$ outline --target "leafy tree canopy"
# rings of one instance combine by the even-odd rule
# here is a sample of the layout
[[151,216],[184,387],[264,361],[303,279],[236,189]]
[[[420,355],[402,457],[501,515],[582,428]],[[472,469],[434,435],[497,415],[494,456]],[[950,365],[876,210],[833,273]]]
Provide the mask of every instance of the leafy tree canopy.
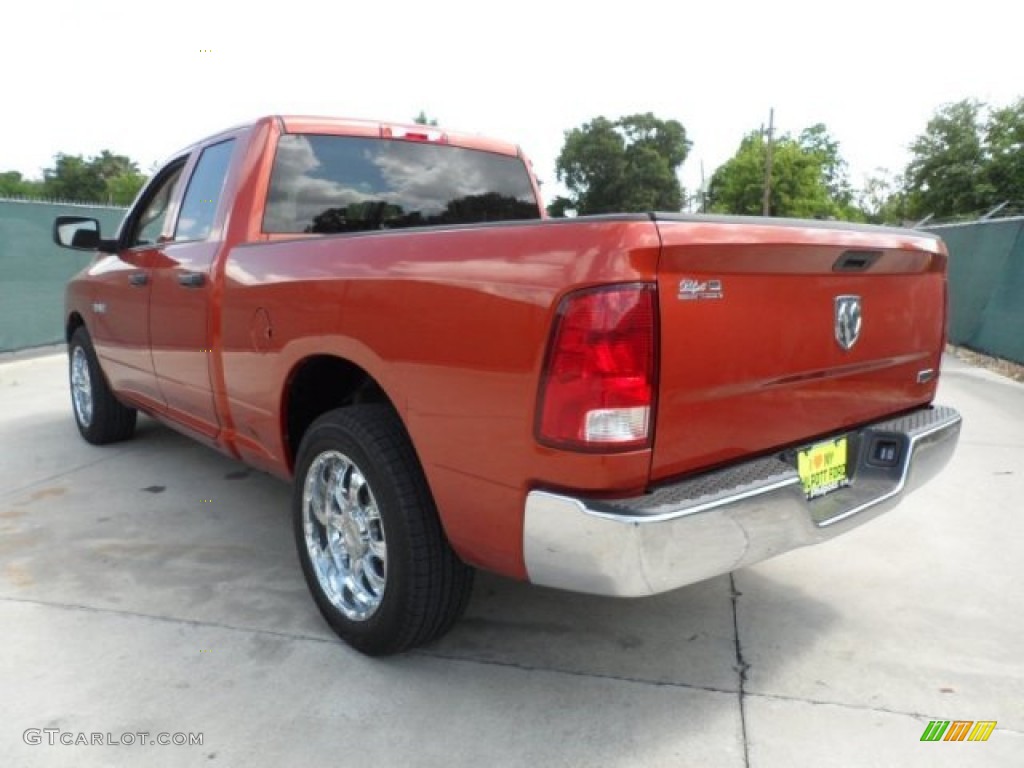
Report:
[[45,169],[43,175],[45,194],[51,198],[88,202],[100,202],[104,200],[105,183],[95,167],[80,155],[68,155],[60,153],[55,156],[54,167]]
[[928,122],[925,132],[916,138],[911,145],[912,158],[906,169],[906,181],[909,188],[910,207],[915,215],[930,213],[939,218],[945,218],[962,213],[979,211],[989,206],[993,198],[993,190],[985,174],[986,161],[982,130],[982,105],[973,99],[942,106]]
[[128,173],[122,173],[105,180],[106,199],[110,204],[127,206],[132,202],[146,181],[146,177],[136,171]]
[[439,122],[434,118],[428,117],[426,113],[421,109],[417,115],[413,118],[413,122],[420,125],[437,126]]
[[872,174],[866,177],[863,185],[857,194],[857,204],[867,222],[878,224],[902,224],[908,221],[911,215],[905,190],[906,186],[902,175],[895,175],[886,168],[877,168]]
[[615,121],[600,116],[566,133],[563,147],[556,161],[556,176],[569,190],[569,196],[556,198],[549,206],[549,214],[556,216],[574,210],[581,215],[618,212],[679,211],[683,204],[683,191],[676,173],[687,157],[691,145],[682,124],[674,120],[662,120],[649,113],[627,116]]
[[42,182],[29,180],[23,178],[20,172],[14,171],[0,173],[0,197],[12,197],[16,198],[27,197],[29,198],[42,196]]
[[[852,204],[853,192],[847,177],[846,163],[840,155],[838,142],[833,139],[822,123],[803,130],[797,139],[785,133],[773,141],[770,202],[770,215],[787,217],[860,219],[860,214]],[[716,170],[711,179],[708,193],[712,210],[716,212],[750,215],[760,215],[763,209],[763,195],[768,146],[760,129],[746,135],[734,156]]]
[[984,140],[987,155],[986,170],[986,181],[993,194],[992,203],[1009,202],[1019,208],[1024,208],[1024,97],[1009,106],[992,110],[985,127]]
[[839,143],[829,133],[825,125],[820,122],[801,131],[798,142],[802,149],[816,158],[820,166],[821,178],[832,201],[842,207],[849,206],[853,197],[853,191],[848,178],[848,165],[839,153]]
[[137,164],[128,157],[105,150],[93,158],[62,153],[55,155],[53,167],[44,169],[42,181],[25,180],[17,171],[0,172],[0,196],[35,197],[121,205],[130,204],[147,178],[139,172]]
[[[966,99],[938,107],[922,133],[911,144],[911,159],[902,177],[896,177],[882,215],[901,213],[903,219],[918,220],[931,216],[938,220],[975,217],[1006,203],[1010,210],[1024,210],[1024,98],[1004,107],[993,108],[975,99]],[[869,178],[867,184],[874,184],[878,179]]]

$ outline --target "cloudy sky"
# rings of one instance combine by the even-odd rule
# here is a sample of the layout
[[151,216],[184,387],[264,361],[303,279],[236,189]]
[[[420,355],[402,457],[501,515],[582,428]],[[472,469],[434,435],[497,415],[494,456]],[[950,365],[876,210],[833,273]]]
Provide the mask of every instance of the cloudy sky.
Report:
[[520,0],[514,3],[394,0],[231,4],[185,0],[163,4],[102,0],[30,0],[3,18],[0,167],[37,178],[56,152],[92,155],[106,148],[137,160],[144,171],[183,145],[225,127],[268,113],[324,114],[408,122],[421,108],[447,127],[516,141],[533,159],[548,199],[557,192],[554,165],[565,131],[601,114],[610,118],[647,111],[683,122],[694,145],[681,176],[690,189],[698,185],[702,160],[707,176],[734,152],[743,134],[765,123],[773,106],[778,130],[794,132],[823,121],[839,141],[856,183],[876,167],[903,168],[908,147],[938,105],[969,96],[1002,105],[1024,95],[1019,54],[1023,10],[1014,2],[986,0],[954,4],[900,0],[831,3],[819,1],[595,2]]

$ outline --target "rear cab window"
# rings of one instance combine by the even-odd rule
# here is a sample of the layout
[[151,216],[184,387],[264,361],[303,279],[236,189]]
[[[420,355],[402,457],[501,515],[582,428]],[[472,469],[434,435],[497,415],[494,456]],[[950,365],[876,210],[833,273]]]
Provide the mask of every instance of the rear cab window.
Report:
[[388,229],[507,221],[540,218],[539,208],[526,164],[519,157],[443,144],[390,139],[309,134],[287,134],[280,137],[275,156],[262,228],[267,234],[296,233],[345,233]]

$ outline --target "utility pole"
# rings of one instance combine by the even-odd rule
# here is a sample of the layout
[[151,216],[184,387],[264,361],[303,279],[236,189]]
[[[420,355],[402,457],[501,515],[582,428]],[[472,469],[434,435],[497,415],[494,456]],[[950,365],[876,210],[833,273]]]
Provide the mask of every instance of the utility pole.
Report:
[[773,142],[773,128],[774,108],[770,109],[767,143],[767,149],[763,192],[762,215],[766,217],[771,215],[771,178],[772,164]]
[[701,186],[701,213],[707,213],[707,191],[705,181],[705,176],[703,158],[700,162]]

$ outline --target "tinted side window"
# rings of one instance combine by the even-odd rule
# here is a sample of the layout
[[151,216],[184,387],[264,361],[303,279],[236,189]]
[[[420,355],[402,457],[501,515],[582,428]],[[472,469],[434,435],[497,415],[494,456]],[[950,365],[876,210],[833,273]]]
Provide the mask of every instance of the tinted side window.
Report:
[[204,149],[196,165],[183,201],[175,234],[175,240],[203,240],[209,236],[226,176],[235,140],[231,139]]
[[185,163],[185,157],[172,162],[161,171],[141,199],[131,222],[125,245],[130,248],[154,245],[163,231],[173,193]]
[[263,224],[265,233],[336,233],[395,228],[540,218],[527,167],[520,158],[446,145],[382,139],[294,134],[279,138]]

